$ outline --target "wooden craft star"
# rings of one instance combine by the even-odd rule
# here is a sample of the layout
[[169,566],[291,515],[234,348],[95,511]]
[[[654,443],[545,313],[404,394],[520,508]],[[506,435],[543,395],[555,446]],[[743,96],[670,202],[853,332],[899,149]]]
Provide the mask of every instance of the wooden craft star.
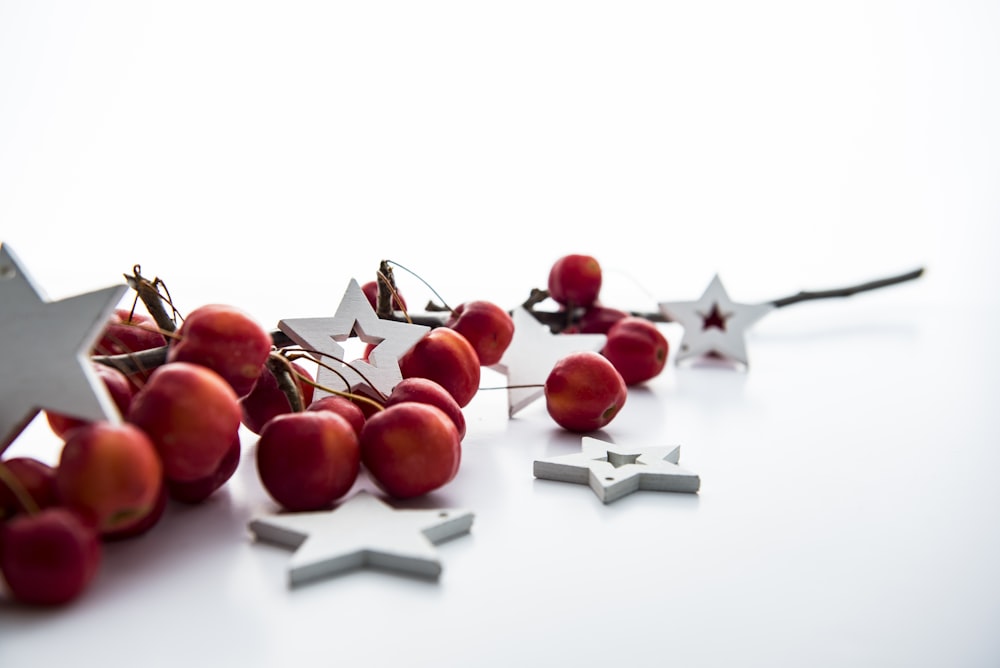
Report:
[[638,490],[696,493],[700,487],[700,477],[678,466],[680,446],[624,448],[590,437],[582,437],[582,452],[534,461],[534,475],[538,478],[589,485],[601,501],[607,504]]
[[[363,392],[371,385],[381,394],[388,395],[402,377],[398,363],[399,358],[429,331],[430,327],[378,318],[356,280],[352,278],[333,317],[289,319],[279,321],[278,328],[323,364],[333,367],[343,375],[350,387],[344,388],[344,381],[333,371],[320,365],[317,377],[317,383],[331,388]],[[344,360],[344,348],[338,344],[355,334],[364,342],[376,345],[369,354],[367,362],[361,360],[350,362],[350,366],[334,359]],[[317,388],[315,398],[330,394]]]
[[553,334],[547,326],[541,323],[525,308],[519,307],[513,311],[514,333],[512,340],[499,362],[490,368],[507,375],[509,415],[513,415],[544,394],[543,385],[556,362],[573,352],[584,351],[600,351],[608,338],[603,334]]
[[48,410],[88,420],[120,421],[120,416],[104,385],[92,367],[89,352],[101,333],[115,307],[129,287],[124,284],[52,302],[48,301],[34,284],[11,249],[3,244],[0,248],[0,454],[6,449],[41,409]]
[[460,510],[395,509],[374,495],[361,490],[334,510],[270,515],[252,520],[248,528],[257,538],[295,549],[289,568],[289,587],[359,568],[368,567],[392,570],[437,579],[443,570],[434,545],[470,531],[474,516],[471,512]]
[[775,303],[747,304],[732,302],[717,274],[698,301],[674,302],[661,302],[658,306],[665,317],[682,325],[685,330],[675,359],[678,364],[686,359],[706,356],[716,356],[748,367],[745,339],[745,332],[761,318],[776,308]]

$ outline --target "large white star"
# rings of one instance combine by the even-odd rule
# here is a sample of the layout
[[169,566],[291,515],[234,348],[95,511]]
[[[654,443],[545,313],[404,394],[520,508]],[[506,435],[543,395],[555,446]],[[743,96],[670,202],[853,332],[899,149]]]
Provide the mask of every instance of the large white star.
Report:
[[396,510],[371,493],[360,491],[332,511],[322,511],[268,515],[251,521],[248,528],[260,539],[295,549],[289,568],[289,585],[293,586],[349,570],[369,567],[401,571],[430,578],[438,578],[443,569],[434,545],[470,531],[474,515],[465,510],[414,509]]
[[507,376],[508,390],[509,416],[513,415],[544,394],[543,386],[555,363],[572,352],[585,351],[598,351],[603,347],[607,337],[603,334],[553,334],[547,326],[540,323],[526,308],[520,307],[513,311],[514,331],[513,339],[498,363],[489,367]]
[[746,304],[733,302],[729,297],[717,274],[697,301],[659,303],[660,310],[667,318],[682,325],[684,330],[679,350],[675,358],[677,363],[689,358],[713,355],[748,366],[745,342],[745,332],[760,319],[775,308],[774,303]]
[[[313,351],[313,356],[322,363],[333,367],[342,374],[351,387],[344,387],[344,381],[333,371],[320,365],[317,377],[317,383],[331,388],[362,392],[371,385],[381,394],[388,395],[402,377],[398,363],[399,358],[429,331],[430,327],[378,318],[356,280],[352,278],[333,317],[286,319],[278,322],[278,328],[305,349]],[[334,360],[344,358],[344,348],[336,342],[346,340],[355,333],[364,343],[377,344],[370,353],[367,362],[361,360],[350,362],[350,366]],[[314,397],[318,398],[329,393],[317,389]]]
[[49,303],[24,270],[16,256],[6,244],[0,247],[0,454],[6,449],[41,409],[45,409],[88,420],[120,421],[120,416],[103,383],[93,369],[89,351],[101,333],[115,307],[129,287],[123,284]]
[[589,485],[601,501],[607,504],[638,490],[696,493],[700,487],[700,477],[678,466],[680,446],[652,447],[625,449],[591,437],[582,437],[582,452],[534,461],[534,475],[538,478]]

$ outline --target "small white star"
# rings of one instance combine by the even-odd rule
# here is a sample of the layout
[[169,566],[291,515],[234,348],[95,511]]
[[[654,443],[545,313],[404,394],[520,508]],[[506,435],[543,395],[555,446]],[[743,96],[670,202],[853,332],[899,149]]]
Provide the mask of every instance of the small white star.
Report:
[[700,477],[678,466],[680,446],[652,447],[624,449],[591,437],[582,437],[582,452],[534,461],[534,475],[538,478],[589,485],[601,501],[607,504],[638,490],[696,493],[700,488]]
[[775,308],[774,303],[746,304],[732,302],[717,274],[698,301],[682,302],[661,302],[658,307],[667,318],[682,325],[684,332],[676,359],[677,364],[686,359],[710,355],[715,355],[748,367],[745,339],[745,332],[760,319]]
[[116,305],[129,288],[123,284],[53,302],[48,302],[24,270],[14,253],[5,244],[0,249],[0,454],[6,449],[41,409],[45,409],[88,420],[120,421],[120,416],[103,383],[93,369],[89,352],[104,328]]
[[251,521],[249,528],[257,538],[295,549],[289,568],[289,585],[293,586],[349,570],[368,567],[400,571],[434,579],[438,578],[442,570],[434,545],[470,531],[474,516],[471,512],[460,510],[394,509],[376,496],[361,490],[333,511],[322,511],[271,515]]
[[[362,392],[371,385],[381,394],[388,395],[402,377],[398,363],[399,358],[429,331],[430,327],[378,318],[356,280],[352,278],[334,316],[325,318],[305,318],[281,320],[277,327],[298,344],[312,353],[317,360],[338,370],[349,383],[350,388],[344,388],[344,382],[335,372],[320,365],[316,382],[327,387]],[[347,340],[355,332],[362,342],[376,345],[369,355],[368,362],[358,360],[350,363],[357,371],[334,359],[344,359],[344,348],[336,342]],[[329,394],[317,388],[315,398]]]
[[490,368],[506,375],[508,380],[509,416],[513,415],[544,394],[544,384],[556,362],[573,352],[584,351],[600,351],[608,338],[603,334],[553,334],[549,328],[540,322],[525,308],[519,307],[513,311],[514,331],[513,339],[499,362]]

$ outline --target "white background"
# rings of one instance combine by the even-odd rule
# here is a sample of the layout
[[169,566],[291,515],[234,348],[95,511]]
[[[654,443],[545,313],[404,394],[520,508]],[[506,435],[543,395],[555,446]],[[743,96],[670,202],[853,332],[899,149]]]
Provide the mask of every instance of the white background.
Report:
[[[66,610],[29,611],[0,596],[0,665],[293,665],[527,665],[832,666],[1000,666],[1000,508],[997,400],[998,276],[994,257],[1000,243],[1000,6],[993,2],[170,2],[0,2],[0,232],[52,300],[116,283],[135,264],[165,280],[182,312],[212,301],[239,305],[271,328],[280,318],[331,315],[349,279],[369,280],[383,257],[416,270],[452,304],[483,297],[511,308],[544,283],[551,263],[565,253],[590,253],[606,268],[605,302],[650,311],[658,301],[696,299],[717,271],[736,301],[761,301],[927,267],[921,281],[850,299],[800,304],[768,315],[749,334],[750,372],[673,366],[630,399],[604,435],[619,444],[681,443],[681,462],[703,478],[698,496],[642,492],[605,507],[583,486],[533,480],[532,459],[575,450],[579,441],[556,428],[538,403],[508,421],[503,392],[481,392],[470,405],[462,471],[453,483],[419,503],[475,510],[473,533],[439,548],[446,568],[439,583],[363,571],[291,591],[284,588],[287,551],[251,542],[245,524],[253,513],[271,508],[255,476],[251,433],[236,477],[204,507],[173,507],[153,533],[106,550],[101,572],[85,596]],[[59,446],[37,421],[8,452],[53,459]],[[396,273],[413,306],[431,296],[418,280]],[[675,349],[681,331],[662,326]]]

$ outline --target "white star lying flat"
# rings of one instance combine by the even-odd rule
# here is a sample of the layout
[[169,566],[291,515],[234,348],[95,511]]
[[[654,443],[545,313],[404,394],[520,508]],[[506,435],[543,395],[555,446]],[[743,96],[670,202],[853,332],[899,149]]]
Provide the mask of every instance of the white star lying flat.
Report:
[[93,369],[88,353],[100,335],[116,305],[129,288],[123,284],[49,303],[23,269],[16,256],[5,244],[0,249],[0,454],[4,451],[40,410],[45,409],[88,420],[120,421],[120,416],[103,383]]
[[[429,327],[379,318],[365,296],[356,280],[352,278],[334,316],[325,318],[306,318],[281,320],[277,327],[303,348],[310,350],[317,360],[336,369],[346,378],[351,388],[344,388],[344,381],[334,372],[320,365],[317,377],[317,383],[331,388],[362,392],[371,384],[380,394],[387,395],[402,378],[398,363],[399,358],[429,331]],[[344,359],[344,348],[336,342],[347,340],[354,332],[364,343],[377,344],[370,353],[368,362],[357,360],[349,363],[361,373],[331,358]],[[317,388],[314,397],[318,399],[328,393]]]
[[248,528],[257,538],[295,549],[289,568],[289,585],[293,586],[353,569],[369,567],[400,571],[434,579],[438,578],[442,570],[434,545],[470,531],[474,516],[471,512],[459,510],[396,510],[374,495],[361,490],[334,510],[270,515],[252,520]]
[[696,493],[700,487],[700,477],[678,466],[680,446],[652,447],[633,449],[624,449],[591,437],[582,437],[582,452],[534,461],[534,475],[538,478],[589,485],[601,501],[607,504],[638,490]]
[[676,356],[677,364],[686,359],[710,355],[715,355],[727,360],[748,366],[745,342],[745,332],[760,319],[775,308],[774,303],[746,304],[733,302],[729,297],[717,274],[699,300],[686,302],[660,302],[659,307],[665,317],[682,325],[684,330],[679,352]]
[[512,340],[499,362],[490,368],[507,375],[509,415],[513,415],[544,394],[543,387],[518,387],[525,386],[543,385],[556,362],[573,352],[584,351],[600,351],[608,338],[603,334],[553,334],[547,326],[541,323],[525,308],[519,307],[513,311],[514,333]]

